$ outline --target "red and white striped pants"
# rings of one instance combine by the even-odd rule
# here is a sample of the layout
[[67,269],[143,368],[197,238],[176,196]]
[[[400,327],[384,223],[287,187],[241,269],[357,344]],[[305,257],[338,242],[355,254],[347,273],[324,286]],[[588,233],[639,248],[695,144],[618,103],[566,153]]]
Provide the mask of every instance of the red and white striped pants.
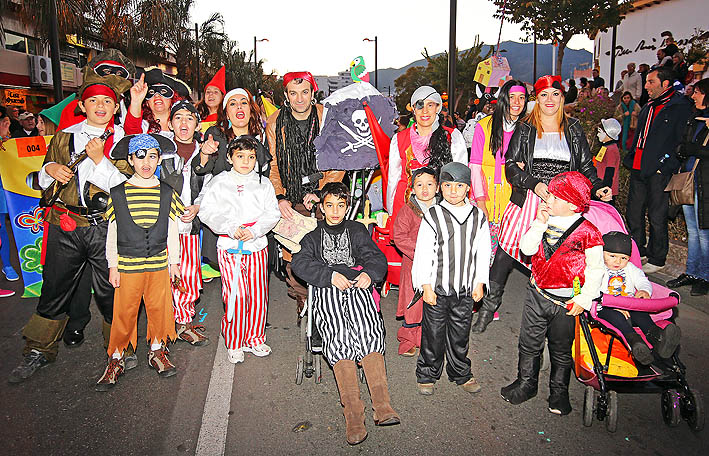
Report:
[[[234,315],[230,322],[227,317],[227,309],[221,323],[221,329],[228,349],[233,349],[256,346],[265,342],[265,331],[268,297],[267,249],[265,248],[249,255],[237,255],[229,253],[223,249],[218,249],[218,260],[220,268],[222,284],[222,296],[226,306],[234,286],[238,287],[238,294],[236,298]],[[236,263],[239,256],[241,257],[240,265]]]
[[191,322],[195,314],[195,303],[199,296],[202,288],[201,259],[200,239],[199,235],[183,234],[179,234],[180,252],[180,264],[181,284],[186,290],[185,294],[173,287],[172,291],[175,322],[179,324],[186,324]]

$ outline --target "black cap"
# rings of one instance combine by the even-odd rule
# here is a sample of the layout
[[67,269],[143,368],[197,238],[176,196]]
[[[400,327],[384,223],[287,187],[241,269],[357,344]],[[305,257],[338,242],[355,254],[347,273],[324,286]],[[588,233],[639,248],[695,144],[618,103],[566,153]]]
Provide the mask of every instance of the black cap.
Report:
[[632,250],[632,241],[630,235],[616,231],[612,231],[603,235],[604,246],[603,249],[606,252],[622,254],[629,256],[631,256]]

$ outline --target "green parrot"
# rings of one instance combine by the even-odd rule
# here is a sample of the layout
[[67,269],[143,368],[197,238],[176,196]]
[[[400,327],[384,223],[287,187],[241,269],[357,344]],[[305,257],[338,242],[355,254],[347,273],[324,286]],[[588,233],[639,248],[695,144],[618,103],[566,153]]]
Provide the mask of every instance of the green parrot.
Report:
[[366,81],[370,78],[366,70],[364,59],[362,56],[357,56],[350,64],[350,71],[353,82],[359,82]]

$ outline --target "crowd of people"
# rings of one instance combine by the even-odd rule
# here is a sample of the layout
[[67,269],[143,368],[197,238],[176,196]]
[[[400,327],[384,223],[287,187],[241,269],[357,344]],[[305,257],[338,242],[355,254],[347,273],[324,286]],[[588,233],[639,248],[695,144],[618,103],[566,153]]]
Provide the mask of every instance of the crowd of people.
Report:
[[[22,363],[13,370],[8,381],[19,384],[56,359],[62,338],[67,346],[82,344],[92,294],[102,317],[107,364],[95,390],[111,391],[125,372],[138,366],[137,316],[142,300],[147,311],[147,362],[162,378],[175,375],[177,368],[169,356],[169,346],[178,340],[200,347],[209,343],[208,331],[193,320],[203,284],[200,267],[203,260],[220,271],[224,311],[220,327],[230,363],[243,363],[245,352],[263,358],[273,351],[266,341],[269,272],[273,265],[271,232],[277,223],[316,213],[318,226],[302,238],[297,253],[281,247],[288,292],[300,321],[310,285],[315,325],[326,361],[332,366],[344,409],[347,443],[358,444],[367,437],[356,366],[363,368],[371,394],[375,425],[396,425],[402,420],[391,404],[384,361],[385,341],[376,287],[387,275],[387,260],[364,225],[346,218],[351,198],[343,170],[318,171],[313,141],[320,133],[324,108],[316,102],[317,84],[309,71],[289,72],[282,78],[286,104],[267,118],[252,93],[244,88],[225,89],[223,68],[205,88],[201,103],[195,106],[186,84],[154,67],[141,73],[118,50],[108,49],[89,62],[76,97],[37,115],[1,109],[0,132],[4,140],[30,135],[54,133],[38,178],[40,187],[58,198],[45,209],[43,285],[36,310],[22,331],[25,342]],[[687,271],[668,285],[676,287],[691,284],[693,296],[709,293],[709,199],[706,195],[709,127],[709,78],[695,82],[691,101],[680,91],[682,59],[666,60],[673,44],[669,40],[657,67],[629,64],[620,86],[618,111],[590,133],[565,109],[581,98],[609,93],[596,69],[593,80],[565,86],[559,76],[542,76],[532,85],[509,78],[494,96],[486,92],[464,118],[445,109],[441,95],[431,86],[421,86],[410,96],[411,119],[402,116],[388,152],[385,200],[392,242],[403,255],[397,316],[403,322],[397,333],[399,356],[417,357],[415,372],[418,393],[431,396],[446,364],[447,378],[471,394],[483,388],[471,370],[469,333],[484,333],[497,314],[511,269],[518,268],[530,276],[522,317],[516,380],[500,390],[504,400],[517,405],[537,395],[541,355],[546,337],[551,361],[549,411],[562,416],[571,412],[568,390],[571,375],[575,317],[594,306],[601,293],[650,298],[647,276],[665,265],[668,248],[667,223],[669,204],[665,186],[679,168],[695,172],[694,204],[682,206],[690,235]],[[652,352],[666,358],[673,354],[681,338],[677,326],[654,327],[644,312],[624,313],[607,309],[605,316],[628,334],[627,343],[634,360],[644,366],[653,362]],[[582,216],[593,199],[611,203],[616,195],[621,161],[631,172],[626,216],[630,234],[601,232]],[[3,271],[8,281],[18,279],[6,251],[10,245],[2,227]],[[647,262],[641,269],[628,263],[633,238]],[[602,149],[593,156],[587,137],[596,133]],[[640,326],[652,348],[632,331],[632,326]],[[651,224],[649,241],[645,236],[645,211]],[[214,125],[200,131],[206,119]]]

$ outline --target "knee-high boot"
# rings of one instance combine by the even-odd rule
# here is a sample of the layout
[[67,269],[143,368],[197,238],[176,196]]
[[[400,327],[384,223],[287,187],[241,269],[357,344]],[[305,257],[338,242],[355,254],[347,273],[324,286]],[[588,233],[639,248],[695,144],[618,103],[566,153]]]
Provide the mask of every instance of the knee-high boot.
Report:
[[400,418],[391,406],[385,367],[384,357],[381,353],[373,352],[363,358],[361,362],[368,384],[374,412],[374,423],[379,426],[394,425],[400,423]]
[[364,406],[361,400],[356,366],[354,360],[339,360],[333,367],[335,377],[340,394],[340,398],[346,423],[346,434],[347,442],[351,445],[355,445],[360,443],[366,439],[367,435],[364,420]]
[[538,387],[538,380],[540,365],[540,360],[539,356],[531,356],[520,353],[518,364],[518,377],[513,383],[501,389],[501,396],[507,401],[515,405],[520,404],[536,396]]
[[568,390],[572,366],[568,365],[562,365],[552,362],[550,373],[549,388],[550,386],[550,395],[548,400],[549,404],[549,411],[556,414],[563,415],[568,415],[572,410],[569,398]]
[[491,281],[489,284],[489,289],[487,294],[482,299],[482,305],[478,313],[478,317],[471,329],[471,333],[483,333],[487,327],[493,320],[494,314],[500,306],[502,301],[502,297],[504,290],[504,286],[496,282]]

